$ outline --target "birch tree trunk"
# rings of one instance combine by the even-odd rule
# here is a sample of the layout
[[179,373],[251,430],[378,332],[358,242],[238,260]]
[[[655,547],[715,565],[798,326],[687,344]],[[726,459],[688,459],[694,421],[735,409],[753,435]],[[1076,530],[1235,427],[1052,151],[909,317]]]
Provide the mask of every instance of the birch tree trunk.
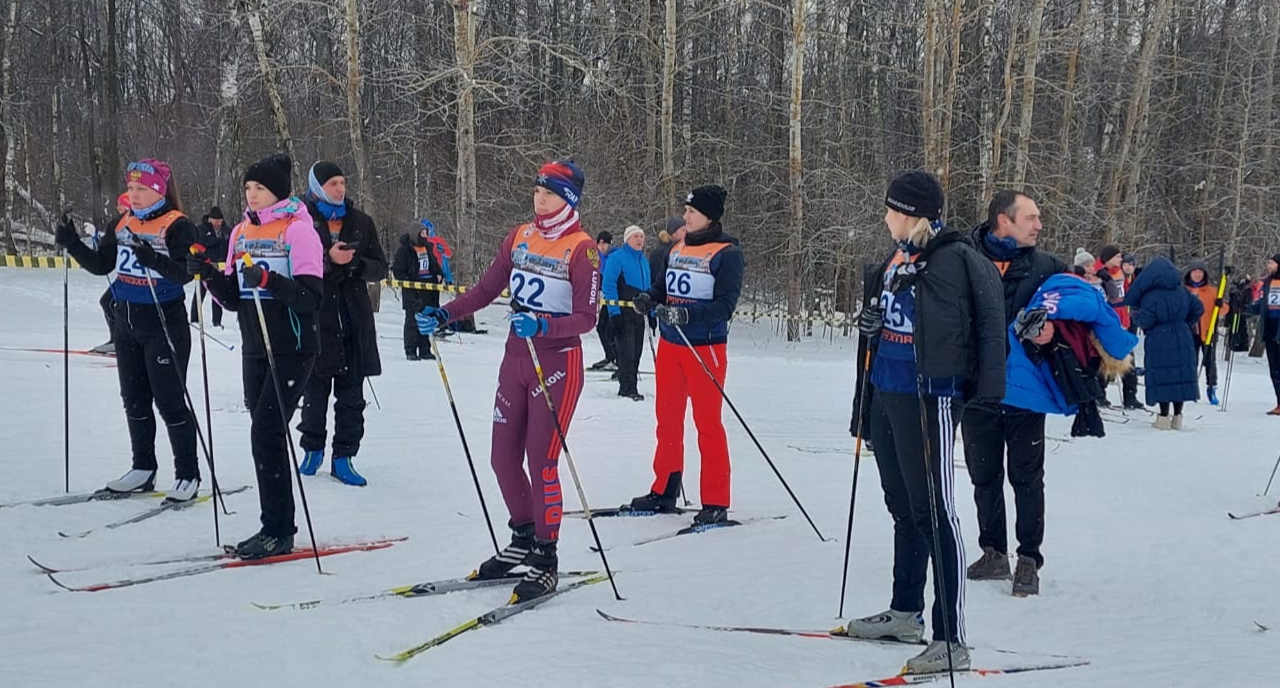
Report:
[[5,140],[4,171],[4,236],[6,253],[15,255],[18,251],[13,232],[14,219],[17,215],[15,206],[17,181],[16,172],[17,131],[13,84],[13,53],[16,48],[15,36],[17,32],[19,0],[9,0],[5,26],[3,51],[0,55],[0,124]]
[[[118,17],[116,0],[107,0],[106,37],[105,45],[106,61],[102,80],[105,128],[101,159],[102,175],[112,189],[122,185],[123,171],[121,165],[119,146],[120,121],[119,116],[119,100],[120,94],[118,52],[119,37],[117,31]],[[115,212],[113,204],[110,212]]]
[[[236,207],[242,204],[238,201],[238,186],[233,182],[236,159],[236,143],[239,121],[238,112],[240,85],[240,46],[239,33],[232,31],[229,36],[229,55],[222,61],[219,72],[219,122],[215,148],[213,197],[221,204],[228,200],[224,194],[229,190],[232,195],[237,197]],[[230,0],[230,26],[238,26],[241,0]]]
[[1070,182],[1067,174],[1071,168],[1071,161],[1074,157],[1072,146],[1072,134],[1074,114],[1077,99],[1076,88],[1077,73],[1080,53],[1090,8],[1090,0],[1080,0],[1078,11],[1071,28],[1071,48],[1067,61],[1064,91],[1063,113],[1059,133],[1057,168],[1053,188],[1058,189],[1058,197],[1068,195]]
[[456,218],[458,254],[466,259],[459,262],[456,278],[462,283],[468,283],[470,275],[476,274],[478,231],[474,74],[476,57],[475,52],[475,31],[471,0],[453,0],[455,62],[458,72],[457,121],[455,133],[457,153],[457,174],[456,178],[457,210]]
[[374,184],[368,173],[369,164],[362,132],[363,122],[361,110],[360,31],[360,19],[356,0],[344,0],[345,45],[346,49],[346,91],[348,130],[356,165],[361,199],[366,211],[373,211],[377,206],[373,194]]
[[994,183],[993,160],[993,141],[995,125],[994,99],[991,85],[994,62],[993,36],[994,10],[991,3],[983,2],[979,9],[979,52],[982,58],[980,78],[981,109],[980,114],[978,151],[980,179],[981,183],[979,204],[989,200]]
[[677,8],[678,0],[665,0],[665,20],[663,36],[662,95],[661,126],[662,150],[663,165],[662,175],[665,203],[668,215],[674,214],[680,209],[677,204],[674,142],[674,89],[677,37]]
[[962,41],[964,0],[953,0],[953,9],[950,26],[951,49],[948,84],[945,95],[945,103],[943,107],[944,120],[940,134],[940,179],[944,190],[950,190],[950,174],[952,137],[955,114],[955,102],[959,87],[960,62]]
[[265,5],[265,0],[259,0],[259,4],[248,11],[246,17],[254,44],[259,69],[272,110],[278,145],[291,159],[296,168],[301,162],[296,158],[293,142],[289,129],[287,115],[281,95],[276,74],[267,48],[265,34],[260,14]]
[[800,322],[797,318],[802,308],[802,284],[805,273],[803,165],[802,149],[803,135],[802,118],[803,110],[804,64],[806,33],[806,0],[795,0],[792,8],[793,18],[791,56],[791,88],[789,118],[789,152],[788,157],[790,204],[789,238],[787,252],[789,262],[787,298],[788,314],[793,318],[788,320],[787,335],[789,341],[798,341],[800,334]]
[[[61,83],[55,82],[50,90],[51,132],[51,186],[50,190],[51,206],[54,213],[60,213],[64,206],[63,186],[62,145]],[[45,28],[46,34],[52,42],[55,35],[55,28],[61,24],[56,16],[56,9],[62,4],[57,0],[49,0]],[[62,40],[56,40],[54,51],[55,61],[61,64],[56,58],[63,51]]]
[[1032,8],[1025,51],[1022,91],[1021,116],[1017,154],[1014,164],[1014,176],[1013,185],[1018,188],[1024,186],[1026,175],[1032,130],[1037,66],[1040,58],[1040,45],[1041,31],[1046,0],[1036,0]]
[[1017,18],[1020,2],[1015,0],[1009,11],[1015,19],[1010,25],[1009,42],[1003,72],[1003,103],[999,119],[995,124],[991,139],[991,150],[990,167],[984,180],[984,199],[990,199],[994,194],[994,187],[1001,173],[1004,138],[1004,129],[1010,117],[1013,98],[1013,84],[1012,69],[1017,47]]

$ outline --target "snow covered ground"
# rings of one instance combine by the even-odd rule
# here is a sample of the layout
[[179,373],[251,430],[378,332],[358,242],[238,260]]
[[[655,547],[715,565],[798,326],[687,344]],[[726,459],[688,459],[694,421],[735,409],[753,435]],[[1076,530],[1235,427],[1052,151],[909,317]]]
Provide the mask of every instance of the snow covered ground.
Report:
[[[204,506],[74,541],[55,533],[93,528],[145,508],[138,501],[0,509],[0,686],[13,686],[548,686],[696,685],[700,688],[815,688],[894,675],[914,648],[618,624],[597,618],[595,607],[623,616],[700,624],[745,624],[821,629],[836,626],[843,542],[819,542],[726,408],[734,465],[734,512],[738,518],[786,514],[787,518],[636,547],[628,543],[684,525],[683,517],[598,520],[625,602],[616,602],[606,584],[573,592],[497,626],[470,633],[398,667],[373,659],[414,645],[506,601],[507,588],[298,611],[261,611],[250,605],[373,593],[384,588],[466,574],[492,550],[434,363],[404,361],[399,341],[402,312],[388,293],[378,318],[385,373],[374,381],[382,409],[370,406],[359,466],[371,486],[350,489],[323,473],[306,481],[317,537],[325,543],[381,536],[409,536],[392,549],[326,558],[322,577],[310,561],[228,571],[94,594],[59,591],[24,559],[29,554],[55,565],[94,567],[62,576],[69,583],[103,582],[144,570],[128,562],[210,552],[214,546],[211,509]],[[1265,362],[1239,358],[1228,413],[1191,404],[1184,433],[1159,433],[1143,418],[1108,426],[1108,439],[1049,442],[1047,536],[1041,597],[1015,600],[1004,583],[968,584],[968,636],[975,646],[1029,653],[1029,659],[975,650],[975,664],[994,668],[1057,653],[1090,659],[1088,668],[987,678],[962,677],[962,685],[1112,688],[1280,685],[1280,630],[1261,632],[1253,621],[1280,627],[1280,515],[1232,523],[1225,512],[1255,505],[1280,448]],[[733,332],[728,391],[826,536],[843,538],[854,444],[847,432],[855,355],[851,342],[786,344],[762,326],[740,325]],[[62,356],[15,349],[61,347],[61,274],[56,270],[0,270],[0,476],[0,504],[58,495],[62,487]],[[568,440],[593,506],[615,506],[648,489],[653,445],[652,377],[642,377],[643,404],[616,398],[616,385],[592,372]],[[72,356],[72,491],[91,491],[129,467],[128,443],[114,370],[109,359]],[[441,345],[500,539],[506,514],[487,463],[493,389],[504,329],[500,308],[480,314],[493,333]],[[889,599],[891,530],[871,458],[861,472],[846,617],[881,611]],[[239,355],[211,343],[208,353],[217,464],[222,485],[254,485],[241,392]],[[85,349],[103,341],[105,330],[96,302],[105,280],[72,272],[71,349]],[[560,562],[564,569],[598,568],[585,520],[565,519]],[[222,519],[223,542],[236,542],[258,527],[255,491],[227,498],[235,514]],[[978,554],[971,489],[962,468],[956,478],[968,557]],[[173,479],[164,433],[159,434],[160,484]],[[199,355],[192,355],[191,392],[203,415]],[[696,494],[698,461],[691,450],[686,482]],[[234,316],[216,337],[238,345]],[[1052,419],[1050,437],[1068,437],[1069,422]],[[597,360],[600,347],[592,334],[586,359]],[[566,486],[567,509],[578,499]]]

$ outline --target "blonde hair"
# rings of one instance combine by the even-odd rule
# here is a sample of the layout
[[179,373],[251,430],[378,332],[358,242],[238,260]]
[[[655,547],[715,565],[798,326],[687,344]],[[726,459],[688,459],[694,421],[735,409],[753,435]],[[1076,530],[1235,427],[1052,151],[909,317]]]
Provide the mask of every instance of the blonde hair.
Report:
[[918,218],[917,222],[910,230],[908,234],[908,239],[911,244],[921,249],[925,247],[934,234],[933,224],[928,218]]

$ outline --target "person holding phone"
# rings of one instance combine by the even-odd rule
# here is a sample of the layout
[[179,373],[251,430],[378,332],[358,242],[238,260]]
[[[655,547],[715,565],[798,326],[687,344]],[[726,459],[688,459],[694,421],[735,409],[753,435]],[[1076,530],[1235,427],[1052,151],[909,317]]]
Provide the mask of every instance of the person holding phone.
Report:
[[344,484],[363,487],[368,482],[352,465],[365,432],[364,413],[366,404],[363,392],[365,378],[381,374],[373,307],[367,283],[380,281],[387,276],[388,262],[379,240],[377,229],[371,217],[356,207],[347,196],[346,177],[336,164],[322,160],[312,165],[308,177],[308,192],[304,199],[324,249],[324,298],[318,321],[321,348],[307,386],[299,429],[305,457],[300,472],[313,476],[323,464],[330,393],[334,398],[334,420],[332,476]]

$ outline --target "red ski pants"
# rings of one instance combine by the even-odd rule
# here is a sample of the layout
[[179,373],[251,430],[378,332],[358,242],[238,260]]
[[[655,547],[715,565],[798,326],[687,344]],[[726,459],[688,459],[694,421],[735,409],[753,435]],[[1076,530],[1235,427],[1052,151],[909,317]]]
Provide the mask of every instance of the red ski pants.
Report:
[[692,402],[692,414],[698,437],[698,446],[701,457],[700,503],[728,508],[730,504],[730,464],[726,434],[722,420],[723,396],[695,355],[695,350],[722,387],[725,380],[727,365],[726,344],[698,346],[693,349],[661,339],[656,356],[656,434],[657,444],[654,460],[655,481],[651,490],[660,494],[665,490],[671,473],[684,470],[684,429],[687,405]]

